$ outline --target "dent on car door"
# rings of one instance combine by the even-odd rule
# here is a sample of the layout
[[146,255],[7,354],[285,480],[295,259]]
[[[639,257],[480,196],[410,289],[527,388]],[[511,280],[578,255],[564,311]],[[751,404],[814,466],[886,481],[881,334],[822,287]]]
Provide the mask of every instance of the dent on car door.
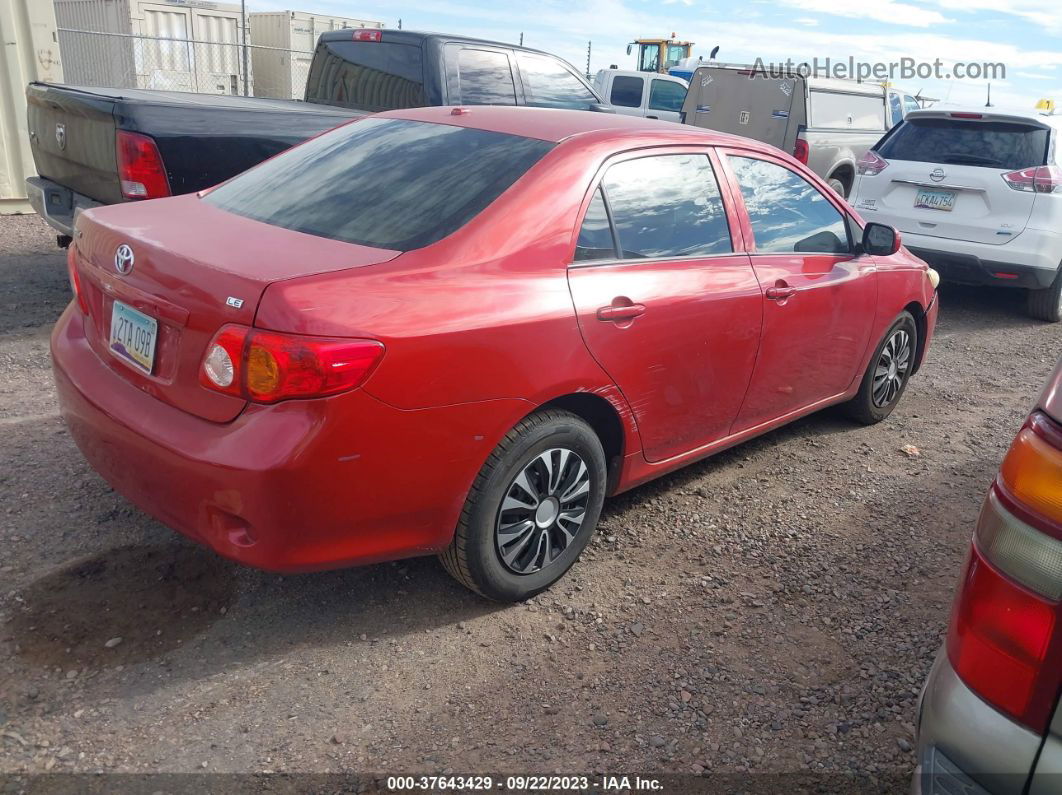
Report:
[[727,436],[747,388],[759,342],[761,314],[759,286],[743,248],[729,193],[720,189],[709,154],[702,149],[648,155],[627,155],[609,164],[585,200],[584,215],[568,277],[581,331],[590,352],[620,388],[635,415],[646,459],[658,462]]
[[734,191],[747,216],[752,264],[763,291],[763,331],[760,349],[747,397],[734,426],[735,433],[845,393],[860,372],[876,310],[877,288],[874,259],[858,254],[841,201],[780,161],[758,153],[731,151],[724,158],[729,176],[739,190]]

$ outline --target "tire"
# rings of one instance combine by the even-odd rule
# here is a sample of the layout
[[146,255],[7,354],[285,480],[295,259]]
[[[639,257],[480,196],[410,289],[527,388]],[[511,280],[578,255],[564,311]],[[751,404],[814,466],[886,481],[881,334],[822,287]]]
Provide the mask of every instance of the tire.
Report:
[[499,443],[479,472],[469,492],[450,546],[439,557],[446,570],[459,582],[484,597],[500,602],[518,602],[529,598],[551,586],[575,563],[597,526],[606,488],[606,459],[600,440],[589,425],[575,415],[556,408],[534,413],[517,424]]
[[845,183],[837,177],[831,177],[827,179],[827,183],[832,190],[844,199],[847,199],[848,193]]
[[1062,265],[1059,270],[1051,286],[1043,289],[1029,290],[1027,296],[1027,313],[1033,318],[1049,322],[1059,322],[1062,318]]
[[[887,331],[871,359],[856,396],[844,405],[845,412],[854,420],[866,425],[876,424],[889,416],[901,398],[908,384],[915,362],[918,347],[917,326],[910,312],[903,312]],[[879,372],[879,367],[885,367],[885,373]],[[896,368],[891,367],[892,362],[898,364]],[[901,352],[906,348],[906,356]]]

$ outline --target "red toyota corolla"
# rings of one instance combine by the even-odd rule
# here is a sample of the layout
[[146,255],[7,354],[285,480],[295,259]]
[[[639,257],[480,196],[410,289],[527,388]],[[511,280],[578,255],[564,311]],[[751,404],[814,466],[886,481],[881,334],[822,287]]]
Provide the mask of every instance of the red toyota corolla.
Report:
[[870,424],[889,415],[924,357],[936,320],[935,273],[902,249],[891,228],[862,222],[820,179],[779,150],[747,140],[633,117],[547,109],[477,107],[406,110],[376,115],[315,138],[206,193],[97,209],[81,214],[68,258],[75,297],[55,328],[51,347],[63,415],[87,460],[121,493],[161,521],[237,561],[268,569],[297,572],[435,553],[459,581],[494,600],[521,600],[551,585],[573,564],[594,530],[604,498],[829,405],[846,403],[855,419]]

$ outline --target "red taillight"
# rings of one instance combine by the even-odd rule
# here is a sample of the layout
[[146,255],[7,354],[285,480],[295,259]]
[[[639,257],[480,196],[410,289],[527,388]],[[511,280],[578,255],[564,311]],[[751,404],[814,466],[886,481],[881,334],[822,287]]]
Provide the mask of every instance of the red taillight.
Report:
[[948,656],[955,671],[971,689],[992,705],[1039,732],[1044,729],[1054,704],[1056,682],[1044,681],[1054,678],[1045,666],[1055,627],[1055,606],[1011,582],[986,562],[974,545],[955,606],[947,641]]
[[979,120],[983,118],[983,114],[967,112],[952,112],[948,114],[951,118],[973,120]]
[[806,165],[809,159],[809,145],[806,139],[797,137],[793,153],[794,158]]
[[1001,176],[1012,190],[1040,193],[1062,193],[1062,167],[1044,165],[1005,173]]
[[353,32],[353,41],[372,42],[382,42],[382,31],[375,29],[358,29]]
[[954,607],[947,645],[950,662],[964,682],[990,704],[1038,732],[1044,731],[1062,682],[1062,633],[1055,629],[1062,612],[1062,497],[1058,491],[1062,476],[1062,429],[1044,414],[1034,413],[1016,437],[1001,467],[1000,476],[987,497],[979,517],[970,558]]
[[117,162],[122,194],[127,199],[148,199],[170,196],[171,192],[163,162],[155,141],[149,136],[120,130],[117,134],[116,145]]
[[89,306],[86,297],[83,292],[76,257],[76,249],[74,245],[70,245],[67,250],[67,254],[68,276],[72,292],[77,302],[79,307],[84,314],[89,314]]
[[874,176],[882,172],[890,164],[873,151],[867,151],[857,162],[857,170],[860,175]]
[[363,382],[383,354],[384,346],[376,340],[308,337],[228,325],[221,329],[208,346],[200,371],[200,383],[207,388],[261,403],[273,403],[287,399],[323,397],[351,390]]

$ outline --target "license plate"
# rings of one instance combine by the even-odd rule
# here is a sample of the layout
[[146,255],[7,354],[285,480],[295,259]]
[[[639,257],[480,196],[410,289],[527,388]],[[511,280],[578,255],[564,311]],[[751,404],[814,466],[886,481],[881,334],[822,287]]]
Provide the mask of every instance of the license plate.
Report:
[[914,206],[917,208],[924,208],[951,212],[953,208],[956,195],[956,191],[919,189],[916,195]]
[[113,304],[109,346],[112,352],[137,368],[147,373],[152,372],[157,334],[157,320],[117,300]]

